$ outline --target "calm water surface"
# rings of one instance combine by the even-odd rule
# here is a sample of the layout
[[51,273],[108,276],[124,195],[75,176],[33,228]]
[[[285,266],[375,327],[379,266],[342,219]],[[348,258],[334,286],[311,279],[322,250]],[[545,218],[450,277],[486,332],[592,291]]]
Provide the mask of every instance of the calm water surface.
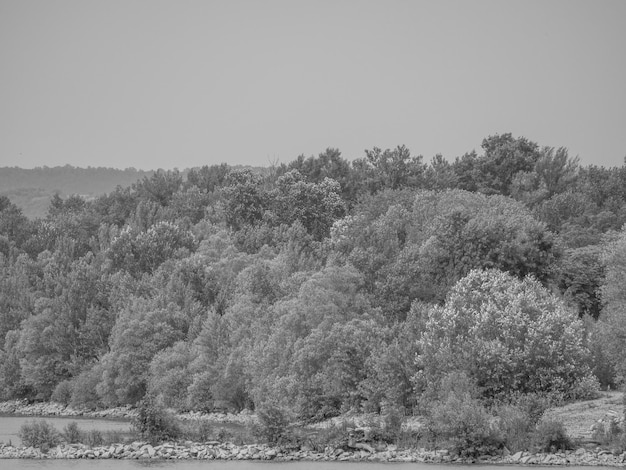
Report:
[[28,422],[39,421],[46,421],[60,432],[71,422],[76,422],[80,430],[84,431],[88,431],[96,429],[102,432],[115,431],[125,433],[130,431],[130,422],[121,420],[94,419],[78,417],[34,417],[12,416],[0,416],[0,442],[5,443],[10,443],[16,446],[22,445],[19,436],[19,432],[22,425]]

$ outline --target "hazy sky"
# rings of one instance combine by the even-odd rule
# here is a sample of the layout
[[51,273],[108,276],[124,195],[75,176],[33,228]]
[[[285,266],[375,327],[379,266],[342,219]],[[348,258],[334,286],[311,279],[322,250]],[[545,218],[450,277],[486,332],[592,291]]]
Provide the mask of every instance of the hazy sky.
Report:
[[63,165],[152,168],[183,168],[224,162],[267,166],[271,161],[289,162],[300,154],[317,155],[328,147],[339,148],[346,159],[361,157],[371,147],[390,148],[402,144],[429,161],[438,152],[450,159],[479,147],[485,136],[507,132],[526,137],[542,145],[565,146],[585,164],[621,166],[626,155],[626,0],[522,0],[423,0],[307,0],[199,0],[0,0],[0,166],[34,167]]

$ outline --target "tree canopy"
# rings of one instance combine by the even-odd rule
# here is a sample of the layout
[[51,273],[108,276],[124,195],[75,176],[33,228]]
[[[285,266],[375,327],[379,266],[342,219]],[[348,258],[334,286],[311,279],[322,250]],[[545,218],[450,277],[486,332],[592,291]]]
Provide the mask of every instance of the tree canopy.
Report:
[[584,167],[562,147],[541,146],[524,137],[503,134],[486,137],[479,152],[470,151],[450,161],[439,154],[428,161],[403,146],[367,149],[362,157],[348,160],[335,148],[266,169],[214,165],[195,169],[138,173],[132,182],[95,197],[60,193],[51,198],[46,214],[30,220],[10,197],[0,196],[0,398],[39,400],[63,397],[75,406],[98,407],[138,403],[147,393],[172,408],[206,410],[280,406],[290,416],[313,421],[351,410],[418,409],[431,384],[445,384],[455,375],[472,381],[486,401],[527,392],[574,398],[597,377],[606,386],[624,381],[624,276],[626,205],[626,168]]

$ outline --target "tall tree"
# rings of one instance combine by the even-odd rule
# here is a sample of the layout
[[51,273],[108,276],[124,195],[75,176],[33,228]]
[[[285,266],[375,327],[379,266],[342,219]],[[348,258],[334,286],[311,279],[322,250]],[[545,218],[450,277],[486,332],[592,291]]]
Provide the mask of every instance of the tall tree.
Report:
[[583,344],[583,326],[576,314],[532,278],[519,279],[497,270],[471,272],[456,284],[447,297],[445,306],[431,308],[420,344],[419,364],[422,370],[415,379],[423,385],[442,379],[445,374],[455,371],[464,372],[474,379],[486,398],[509,397],[513,393],[535,393],[546,392],[561,393],[575,398],[577,384],[591,376],[589,365],[589,352]]
[[336,181],[340,184],[342,197],[349,206],[356,202],[358,183],[354,178],[353,171],[348,161],[341,157],[341,152],[337,149],[329,148],[324,152],[319,154],[318,157],[311,156],[306,158],[302,154],[283,168],[285,173],[291,170],[297,170],[307,182],[320,183],[327,177]]
[[219,164],[221,165],[204,166],[198,169],[191,169],[187,174],[187,181],[186,186],[196,186],[202,191],[209,193],[213,192],[225,185],[229,174],[231,171],[230,167],[225,163]]
[[225,200],[225,212],[227,225],[235,230],[239,230],[246,225],[253,225],[260,222],[263,217],[268,204],[266,192],[263,187],[263,182],[262,177],[247,169],[245,170],[235,170],[230,173],[227,178],[225,187],[221,190]]
[[181,187],[183,183],[183,178],[178,170],[165,171],[159,170],[149,177],[145,176],[144,178],[133,185],[134,190],[140,199],[148,200],[156,203],[162,206],[167,206],[173,196]]
[[27,218],[23,214],[21,209],[14,204],[5,196],[0,196],[0,236],[5,236],[7,240],[13,243],[18,247],[21,247],[24,243],[30,232],[30,225]]
[[107,406],[116,406],[122,404],[135,404],[143,397],[147,389],[151,361],[158,352],[170,347],[185,337],[186,323],[184,317],[175,305],[161,306],[152,301],[134,298],[124,310],[120,312],[111,335],[110,350],[101,360],[103,371],[102,380],[98,386],[98,393]]
[[345,214],[345,204],[340,195],[341,189],[339,184],[333,179],[325,178],[319,183],[306,182],[297,170],[292,170],[278,178],[276,188],[268,194],[277,224],[291,225],[296,221],[300,222],[311,235],[318,241],[328,236],[332,225],[335,221]]
[[540,156],[539,146],[523,137],[515,138],[509,133],[491,136],[484,139],[482,143],[483,155],[477,156],[475,152],[465,154],[462,158],[457,158],[453,166],[459,180],[459,188],[471,191],[479,191],[486,194],[492,194],[511,195],[511,185],[516,175],[521,172],[532,172]]
[[424,176],[424,185],[426,189],[435,190],[443,190],[456,188],[458,184],[458,178],[451,163],[440,154],[436,154],[432,159],[429,166],[426,168]]
[[404,146],[399,146],[392,150],[390,149],[383,150],[377,147],[365,151],[365,158],[353,160],[352,166],[366,191],[373,194],[385,189],[390,189],[394,190],[409,187],[414,188],[422,186],[424,174],[426,167],[422,161],[422,156],[412,156],[408,148]]
[[601,295],[604,306],[600,318],[608,327],[604,330],[608,333],[605,342],[609,357],[619,375],[618,381],[626,379],[626,291],[624,287],[626,283],[626,225],[620,233],[619,238],[606,246],[603,260],[606,266],[606,273],[604,282],[601,289]]

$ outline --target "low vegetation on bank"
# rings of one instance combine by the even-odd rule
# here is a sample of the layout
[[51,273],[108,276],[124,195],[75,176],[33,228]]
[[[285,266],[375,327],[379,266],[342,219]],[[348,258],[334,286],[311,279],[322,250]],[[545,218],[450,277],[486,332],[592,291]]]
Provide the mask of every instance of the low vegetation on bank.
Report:
[[41,455],[51,458],[181,458],[262,459],[354,460],[456,462],[550,463],[587,464],[597,463],[600,455],[606,456],[603,463],[619,464],[626,463],[626,437],[622,416],[613,416],[594,423],[587,437],[574,437],[554,415],[560,408],[552,408],[549,413],[544,413],[549,403],[545,398],[527,395],[515,405],[494,404],[490,410],[472,396],[474,392],[463,377],[455,377],[447,400],[433,404],[433,413],[426,419],[418,420],[404,417],[390,410],[380,415],[374,414],[343,418],[316,424],[290,423],[282,410],[276,407],[269,407],[253,415],[246,414],[237,418],[237,423],[217,421],[214,416],[177,415],[162,407],[151,397],[144,399],[135,410],[128,410],[132,425],[129,432],[90,430],[84,432],[76,421],[69,422],[62,430],[55,429],[42,419],[27,421],[18,433],[24,447],[38,449],[33,451],[17,450],[4,446],[0,452],[0,458]]

